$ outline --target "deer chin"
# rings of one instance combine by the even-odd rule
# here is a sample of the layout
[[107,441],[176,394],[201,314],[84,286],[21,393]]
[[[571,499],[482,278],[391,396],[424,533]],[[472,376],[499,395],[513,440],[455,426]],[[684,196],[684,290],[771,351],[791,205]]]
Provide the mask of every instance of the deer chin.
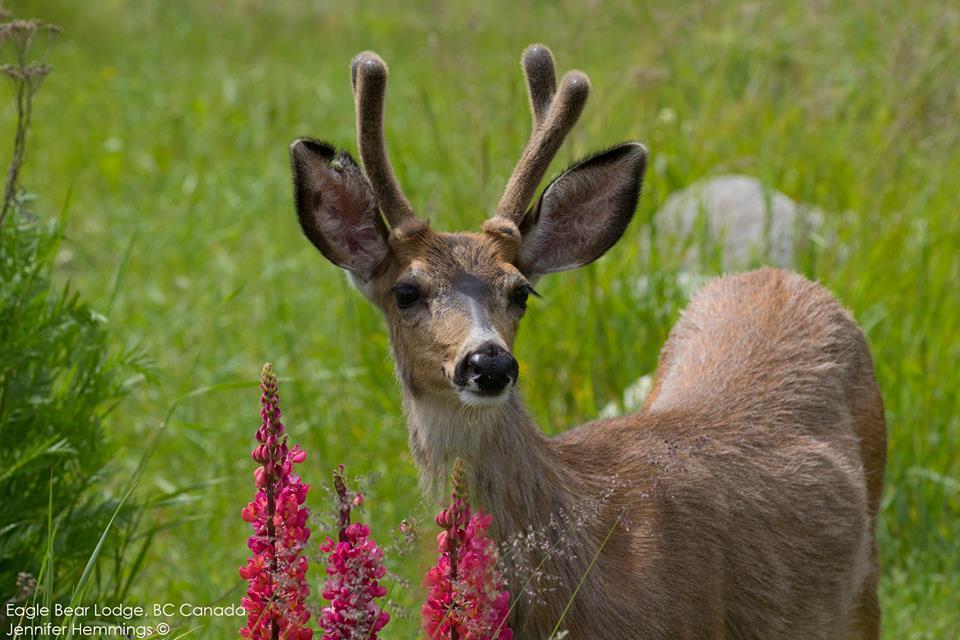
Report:
[[494,395],[483,394],[466,387],[461,388],[457,388],[456,392],[461,403],[469,407],[476,408],[496,408],[505,404],[511,395],[514,387],[516,383],[510,383],[500,392]]

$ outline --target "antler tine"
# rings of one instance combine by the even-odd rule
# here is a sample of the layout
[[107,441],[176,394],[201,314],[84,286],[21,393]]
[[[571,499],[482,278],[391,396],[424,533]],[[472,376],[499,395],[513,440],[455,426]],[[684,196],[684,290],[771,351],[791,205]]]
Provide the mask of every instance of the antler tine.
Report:
[[386,63],[373,51],[364,51],[356,56],[351,63],[351,77],[356,107],[356,121],[358,146],[364,169],[382,211],[391,227],[396,227],[408,220],[415,219],[411,205],[404,195],[395,176],[386,151],[383,127],[384,107],[388,71]]
[[523,66],[527,76],[534,126],[529,140],[496,209],[496,215],[511,220],[518,226],[539,183],[566,136],[578,119],[588,97],[590,85],[588,77],[581,71],[571,71],[564,75],[556,95],[552,97],[553,65],[549,50],[541,45],[535,45],[524,51]]
[[539,183],[566,136],[577,120],[589,94],[589,81],[586,75],[578,71],[570,71],[563,77],[559,90],[550,105],[540,127],[535,128],[525,149],[509,181],[496,211],[498,216],[508,218],[518,225]]
[[525,49],[522,56],[522,64],[528,87],[534,130],[540,128],[546,115],[556,90],[555,70],[553,58],[549,48],[541,44],[534,44]]

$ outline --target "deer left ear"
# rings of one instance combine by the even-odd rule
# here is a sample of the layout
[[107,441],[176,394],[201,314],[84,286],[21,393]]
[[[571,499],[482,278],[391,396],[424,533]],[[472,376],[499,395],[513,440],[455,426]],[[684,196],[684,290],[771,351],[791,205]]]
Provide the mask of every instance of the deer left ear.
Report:
[[622,144],[578,162],[550,183],[535,206],[526,213],[520,225],[522,240],[516,266],[529,278],[583,266],[600,257],[619,240],[633,216],[637,203],[646,166],[647,150],[641,143],[632,142]]

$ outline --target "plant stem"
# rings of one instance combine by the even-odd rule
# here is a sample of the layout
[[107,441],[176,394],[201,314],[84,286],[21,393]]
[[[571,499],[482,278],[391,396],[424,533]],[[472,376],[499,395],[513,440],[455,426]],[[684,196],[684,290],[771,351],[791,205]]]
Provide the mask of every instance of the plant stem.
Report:
[[552,640],[559,629],[562,622],[588,575],[594,566],[600,554],[609,540],[613,532],[619,524],[624,512],[622,510],[598,548],[586,570],[580,579],[574,591],[564,607],[560,617],[556,623],[549,636]]
[[339,511],[338,538],[339,542],[347,542],[346,530],[350,524],[351,507],[349,499],[347,497],[347,490],[343,474],[343,464],[338,469],[334,471],[334,483],[338,498]]
[[[274,494],[275,488],[272,479],[268,479],[268,483],[266,488],[268,513],[267,526],[268,536],[273,549],[270,567],[270,573],[271,581],[273,581],[276,575],[278,566],[277,563],[277,536],[274,522],[275,508],[275,498]],[[271,633],[273,640],[279,640],[279,629],[275,617],[271,623]],[[275,598],[278,585],[274,584],[271,590],[271,599]]]
[[31,88],[32,79],[27,75],[26,56],[33,34],[27,36],[21,46],[14,44],[13,48],[17,56],[14,73],[10,75],[15,87],[14,101],[16,114],[16,125],[12,155],[7,173],[2,206],[0,213],[0,231],[16,196],[16,190],[20,169],[23,163],[26,145],[26,136],[29,126],[33,92]]
[[[452,589],[457,577],[457,527],[456,518],[453,518],[453,523],[448,534],[448,542],[450,562],[450,582]],[[451,626],[450,640],[458,640],[458,636],[456,626]],[[451,607],[456,606],[456,602],[452,601]]]

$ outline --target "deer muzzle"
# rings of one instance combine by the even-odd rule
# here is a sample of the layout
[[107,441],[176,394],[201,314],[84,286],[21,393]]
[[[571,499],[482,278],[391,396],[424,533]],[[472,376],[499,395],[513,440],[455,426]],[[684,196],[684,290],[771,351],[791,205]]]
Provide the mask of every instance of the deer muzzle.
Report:
[[454,373],[453,382],[463,400],[469,404],[485,405],[496,404],[505,399],[509,388],[516,384],[519,372],[518,363],[511,353],[501,346],[493,342],[486,342],[476,349],[468,353],[457,363]]

